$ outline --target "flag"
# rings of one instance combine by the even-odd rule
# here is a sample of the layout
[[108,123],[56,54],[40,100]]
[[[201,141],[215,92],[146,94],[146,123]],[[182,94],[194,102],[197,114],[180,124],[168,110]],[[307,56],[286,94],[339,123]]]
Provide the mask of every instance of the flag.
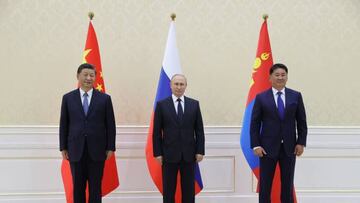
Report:
[[[82,61],[84,63],[89,63],[95,66],[96,72],[96,77],[95,81],[94,88],[101,92],[105,93],[105,87],[103,77],[99,48],[95,31],[90,19],[88,30],[87,38]],[[108,194],[114,190],[119,186],[119,181],[116,163],[115,152],[105,163],[102,181],[102,197]],[[63,159],[61,169],[62,176],[66,197],[67,203],[73,203],[73,190],[72,177],[70,169],[70,165],[68,160]],[[87,195],[88,193],[88,187],[87,189]]]
[[[175,26],[174,21],[171,22],[167,40],[165,52],[159,79],[155,102],[154,103],[154,107],[150,122],[148,135],[147,139],[146,150],[146,156],[149,172],[156,186],[161,193],[163,193],[162,182],[162,170],[161,165],[157,162],[153,156],[153,143],[152,139],[153,135],[153,123],[154,111],[156,107],[157,102],[170,96],[171,96],[170,81],[173,75],[182,73],[180,65],[180,61],[178,53],[176,41]],[[195,186],[195,194],[197,194],[202,190],[203,186],[200,171],[199,166],[196,162],[195,173],[195,178],[194,182]],[[179,179],[180,175],[178,174],[177,186],[176,191],[176,203],[181,203],[181,184]]]
[[[254,61],[252,76],[250,84],[250,89],[248,95],[244,116],[240,142],[243,153],[251,169],[258,180],[259,180],[259,158],[253,154],[250,144],[250,127],[251,115],[256,95],[270,88],[271,86],[269,79],[269,71],[272,65],[273,65],[273,61],[270,43],[267,26],[267,17],[268,16],[264,15],[264,21],[261,27],[256,56],[255,63]],[[278,163],[276,169],[273,181],[271,196],[271,202],[275,203],[279,203],[281,202],[280,198],[281,188],[280,171]],[[295,189],[294,191],[294,202],[296,203]]]

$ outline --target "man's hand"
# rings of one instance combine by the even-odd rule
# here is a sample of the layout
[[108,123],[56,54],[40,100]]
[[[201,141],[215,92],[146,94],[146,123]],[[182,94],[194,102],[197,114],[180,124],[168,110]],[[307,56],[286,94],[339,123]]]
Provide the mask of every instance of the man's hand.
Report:
[[259,146],[260,147],[255,147],[257,148],[253,150],[255,155],[259,157],[262,157],[267,154],[265,150],[261,147]]
[[200,154],[196,154],[195,157],[197,163],[202,161],[203,160],[203,156],[205,155]]
[[68,152],[67,150],[62,150],[61,153],[62,154],[62,158],[68,160],[69,159]]
[[107,160],[115,153],[113,151],[109,150],[110,151],[106,151],[106,160]]
[[164,164],[163,163],[163,157],[162,156],[159,156],[155,157],[155,158],[160,165]]
[[300,145],[298,143],[295,147],[294,154],[297,156],[301,156],[303,154],[304,150],[304,145]]

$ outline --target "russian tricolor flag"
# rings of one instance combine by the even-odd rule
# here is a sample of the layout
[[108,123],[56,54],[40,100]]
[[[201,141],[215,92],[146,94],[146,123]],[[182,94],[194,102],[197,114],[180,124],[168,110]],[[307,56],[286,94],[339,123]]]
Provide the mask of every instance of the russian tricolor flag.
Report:
[[[170,25],[166,46],[164,57],[160,74],[154,107],[150,122],[148,135],[147,139],[146,150],[146,157],[149,171],[152,178],[159,191],[162,193],[163,192],[162,183],[162,170],[161,165],[157,162],[153,156],[153,145],[152,141],[153,133],[153,121],[154,111],[156,107],[157,102],[170,96],[171,96],[170,81],[173,75],[182,73],[180,65],[180,61],[177,46],[174,19]],[[194,181],[195,185],[195,194],[199,193],[203,187],[201,176],[198,164],[196,164],[195,179]],[[177,187],[176,192],[176,202],[181,203],[181,196],[180,175],[178,175]]]

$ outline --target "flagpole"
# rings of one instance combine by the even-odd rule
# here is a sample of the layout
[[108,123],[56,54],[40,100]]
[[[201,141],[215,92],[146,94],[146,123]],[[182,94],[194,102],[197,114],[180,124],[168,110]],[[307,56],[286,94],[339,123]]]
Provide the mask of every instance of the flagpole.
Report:
[[268,18],[269,17],[268,14],[263,14],[262,18],[263,18],[265,22]]
[[176,15],[175,13],[172,13],[170,17],[171,17],[172,21],[175,21]]
[[90,22],[94,17],[94,12],[90,11],[89,13],[88,11],[88,18],[89,16]]

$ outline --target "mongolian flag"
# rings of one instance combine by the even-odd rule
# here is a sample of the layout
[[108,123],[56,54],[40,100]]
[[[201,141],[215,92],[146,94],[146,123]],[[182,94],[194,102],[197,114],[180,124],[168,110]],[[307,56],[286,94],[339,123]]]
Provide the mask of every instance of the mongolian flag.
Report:
[[[88,30],[87,38],[85,48],[83,54],[83,63],[89,63],[95,66],[96,70],[96,75],[95,84],[94,88],[101,92],[105,92],[105,88],[101,63],[100,56],[99,48],[95,31],[91,21],[94,14],[90,13],[89,15],[90,19]],[[116,164],[115,153],[109,159],[105,161],[104,171],[102,181],[102,197],[108,194],[114,190],[119,186],[119,181]],[[64,159],[62,162],[61,170],[65,191],[67,203],[73,203],[73,189],[72,178],[69,161]]]
[[[154,103],[154,111],[156,107],[157,102],[170,96],[171,96],[170,81],[173,75],[177,74],[181,74],[180,61],[177,48],[176,39],[174,19],[176,17],[173,17],[173,21],[171,23],[167,40],[166,48],[159,79],[155,102]],[[153,134],[153,121],[154,113],[152,113],[147,140],[146,149],[146,157],[149,171],[152,178],[156,186],[161,193],[163,193],[162,180],[162,170],[161,165],[157,162],[153,156],[153,144],[152,140]],[[199,166],[196,162],[194,185],[195,183],[195,193],[198,194],[202,190],[203,186],[200,171]],[[176,203],[181,203],[181,191],[180,174],[178,174],[177,186],[176,191]]]
[[[270,43],[267,26],[267,17],[268,16],[264,15],[264,21],[261,28],[255,62],[254,61],[252,77],[244,116],[240,142],[242,150],[247,161],[255,176],[259,181],[259,158],[253,154],[250,144],[250,127],[251,115],[256,95],[270,88],[271,86],[269,79],[269,71],[272,65],[273,65],[273,61]],[[280,172],[279,165],[277,165],[272,187],[271,200],[272,203],[279,203],[281,202],[280,198],[281,188]],[[296,203],[296,197],[294,194],[294,202]]]

